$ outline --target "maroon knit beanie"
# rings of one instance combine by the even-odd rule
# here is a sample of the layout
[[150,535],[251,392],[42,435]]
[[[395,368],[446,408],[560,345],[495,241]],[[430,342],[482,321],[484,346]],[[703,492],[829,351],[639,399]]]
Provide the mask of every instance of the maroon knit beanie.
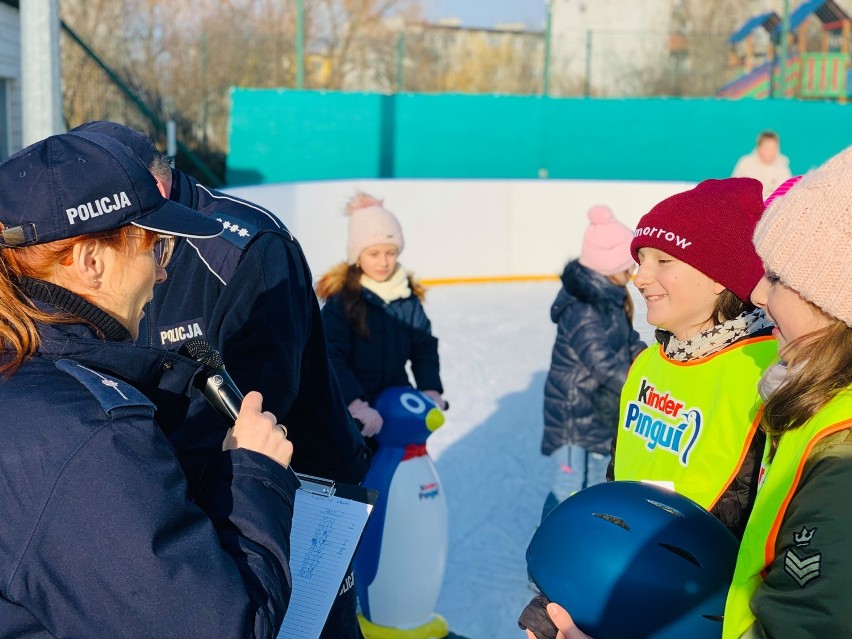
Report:
[[752,244],[755,227],[764,210],[762,184],[753,178],[729,178],[703,181],[691,190],[674,195],[658,203],[639,221],[631,245],[631,253],[638,263],[638,249],[646,247],[658,249],[690,265],[731,291],[742,301],[748,301],[751,293],[764,274],[763,265]]

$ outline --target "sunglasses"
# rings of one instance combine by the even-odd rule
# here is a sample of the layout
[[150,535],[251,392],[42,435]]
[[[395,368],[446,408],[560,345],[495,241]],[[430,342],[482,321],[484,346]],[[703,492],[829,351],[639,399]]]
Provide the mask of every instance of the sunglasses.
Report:
[[164,268],[167,266],[171,259],[174,250],[175,240],[175,236],[171,235],[158,235],[156,240],[152,248],[156,263],[159,267]]

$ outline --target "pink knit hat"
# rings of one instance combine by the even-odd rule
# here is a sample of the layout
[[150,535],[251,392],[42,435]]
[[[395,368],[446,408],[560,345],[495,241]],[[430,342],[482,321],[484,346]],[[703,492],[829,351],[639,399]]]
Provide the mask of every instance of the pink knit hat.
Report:
[[783,283],[826,312],[852,326],[852,145],[818,168],[806,174],[784,196],[774,200],[758,224],[754,233],[754,244],[767,269],[779,277]]
[[605,276],[614,275],[631,268],[635,265],[634,261],[630,253],[630,244],[634,233],[627,227],[616,220],[610,208],[602,205],[597,205],[588,210],[588,218],[590,223],[584,234],[581,256],[579,260],[580,264]]
[[396,217],[383,206],[383,200],[379,200],[370,195],[359,192],[346,204],[346,212],[349,217],[349,229],[347,247],[347,259],[349,264],[355,264],[364,250],[369,247],[381,244],[392,244],[396,246],[400,254],[404,247],[404,239],[401,227]]
[[685,262],[731,291],[742,301],[749,301],[750,294],[763,275],[763,267],[751,241],[755,227],[764,210],[761,182],[751,178],[730,178],[721,180],[705,180],[691,190],[674,195],[658,203],[639,221],[631,247],[632,256],[639,262],[638,249],[645,247],[655,248]]

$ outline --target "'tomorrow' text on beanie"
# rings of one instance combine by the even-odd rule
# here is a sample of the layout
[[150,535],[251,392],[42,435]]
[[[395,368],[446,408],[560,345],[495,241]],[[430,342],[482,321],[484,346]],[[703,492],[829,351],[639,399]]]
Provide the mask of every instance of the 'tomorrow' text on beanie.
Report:
[[384,208],[383,201],[364,193],[358,193],[346,204],[346,212],[349,217],[349,228],[347,246],[347,260],[349,264],[356,264],[362,252],[368,247],[385,244],[395,245],[400,254],[404,247],[404,239],[401,226],[394,214]]
[[672,196],[658,203],[639,221],[631,246],[632,256],[639,262],[638,249],[649,247],[662,251],[686,263],[725,287],[743,301],[749,301],[750,294],[763,275],[763,267],[751,241],[755,227],[764,210],[761,182],[751,178],[729,178],[720,180],[705,180],[692,189]]
[[767,269],[779,277],[782,283],[789,287],[830,315],[838,318],[852,328],[852,145],[818,168],[806,174],[782,197],[773,202],[757,226],[754,235],[754,244]]
[[608,276],[623,272],[633,267],[634,262],[630,252],[630,246],[634,233],[627,227],[616,220],[610,207],[599,205],[591,208],[588,212],[589,224],[584,235],[580,260],[580,264],[604,276]]

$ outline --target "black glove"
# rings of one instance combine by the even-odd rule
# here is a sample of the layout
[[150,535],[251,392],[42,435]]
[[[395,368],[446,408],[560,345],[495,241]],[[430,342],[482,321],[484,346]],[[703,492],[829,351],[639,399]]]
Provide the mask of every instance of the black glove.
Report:
[[547,613],[546,606],[550,601],[542,595],[536,595],[522,612],[518,621],[518,626],[523,630],[531,630],[537,639],[555,639],[558,631]]

